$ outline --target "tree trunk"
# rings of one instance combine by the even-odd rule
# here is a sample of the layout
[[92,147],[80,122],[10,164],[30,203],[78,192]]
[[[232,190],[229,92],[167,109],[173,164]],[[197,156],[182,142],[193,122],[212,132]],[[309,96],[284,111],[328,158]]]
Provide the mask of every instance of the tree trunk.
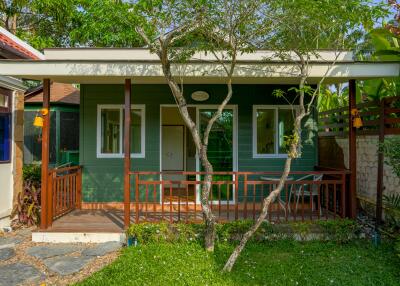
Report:
[[290,172],[292,160],[300,155],[298,149],[301,144],[301,122],[305,115],[307,114],[304,105],[304,88],[306,77],[304,67],[302,64],[301,71],[301,77],[299,87],[300,90],[299,94],[300,114],[296,116],[295,120],[294,125],[293,135],[294,137],[290,143],[290,146],[283,173],[276,188],[264,199],[263,203],[263,207],[261,212],[255,223],[244,235],[238,246],[235,249],[227,261],[222,271],[230,272],[234,265],[241,252],[244,248],[248,241],[254,234],[265,219],[268,214],[268,210],[271,203],[274,202],[279,195],[284,186],[286,180]]
[[279,182],[277,187],[264,199],[263,203],[263,207],[260,215],[257,219],[255,223],[244,235],[238,246],[235,249],[224,266],[223,271],[230,272],[234,265],[241,252],[244,248],[248,241],[254,234],[265,219],[268,214],[268,210],[271,203],[276,200],[280,193],[282,189],[290,171],[291,164],[292,158],[288,157],[285,164],[284,172]]

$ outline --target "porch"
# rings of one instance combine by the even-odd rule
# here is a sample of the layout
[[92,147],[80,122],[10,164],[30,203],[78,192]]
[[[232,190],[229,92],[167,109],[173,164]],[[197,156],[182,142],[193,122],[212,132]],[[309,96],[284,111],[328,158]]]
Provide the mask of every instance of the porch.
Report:
[[[146,222],[189,223],[202,223],[202,214],[199,196],[204,172],[130,172],[129,176],[133,182],[128,204],[117,203],[101,204],[82,204],[81,195],[81,166],[51,170],[48,179],[48,184],[52,199],[51,207],[48,213],[51,226],[42,231],[48,233],[122,233],[126,225],[127,216],[130,224]],[[268,221],[275,223],[282,223],[334,219],[346,216],[346,202],[348,195],[347,187],[349,171],[325,170],[302,172],[291,172],[279,198],[269,208]],[[246,219],[255,220],[258,216],[262,208],[262,201],[273,189],[280,175],[280,172],[215,172],[209,200],[214,216],[218,222],[223,222]],[[183,180],[168,180],[164,177],[175,177],[182,176]]]

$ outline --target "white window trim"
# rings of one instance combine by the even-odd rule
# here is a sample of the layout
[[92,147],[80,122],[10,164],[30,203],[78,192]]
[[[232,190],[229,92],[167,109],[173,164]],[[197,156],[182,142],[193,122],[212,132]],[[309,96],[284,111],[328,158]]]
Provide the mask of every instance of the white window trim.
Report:
[[[295,109],[297,115],[299,106],[297,105],[289,106],[291,105],[253,105],[253,109],[252,113],[253,121],[252,119],[253,131],[252,142],[253,158],[286,158],[289,156],[286,154],[278,153],[279,148],[278,144],[279,140],[278,127],[278,110],[281,109],[289,109],[287,110]],[[275,114],[275,147],[274,145],[275,150],[275,154],[261,154],[257,153],[257,118],[256,111],[259,109],[270,109],[274,110]]]
[[[98,104],[97,107],[97,125],[96,152],[97,158],[123,158],[124,156],[122,145],[123,143],[123,115],[124,105],[120,104]],[[114,154],[106,153],[101,153],[101,135],[102,137],[101,130],[101,111],[104,109],[119,109],[120,111],[120,144],[119,148],[121,153],[112,153]],[[141,114],[141,153],[131,153],[131,158],[145,158],[145,105],[139,104],[141,105],[131,105],[131,109],[139,109]]]

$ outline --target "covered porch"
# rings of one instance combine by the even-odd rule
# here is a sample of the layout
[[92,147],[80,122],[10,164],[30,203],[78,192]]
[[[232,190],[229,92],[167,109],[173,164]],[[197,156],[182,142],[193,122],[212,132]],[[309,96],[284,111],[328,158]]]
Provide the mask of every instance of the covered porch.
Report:
[[[42,165],[41,226],[37,235],[45,239],[44,234],[65,233],[94,234],[121,233],[133,223],[150,222],[202,222],[201,206],[199,198],[203,173],[199,167],[194,169],[163,166],[160,151],[159,170],[144,167],[136,168],[136,163],[143,159],[145,153],[132,156],[132,149],[136,148],[132,140],[132,106],[139,104],[135,86],[165,84],[159,62],[146,50],[127,50],[99,49],[90,51],[77,49],[46,50],[46,60],[38,62],[0,62],[0,67],[5,67],[10,75],[43,80],[43,108],[48,110],[50,106],[50,81],[102,86],[106,84],[119,85],[118,91],[123,98],[123,104],[119,108],[120,135],[118,159],[123,165],[122,178],[123,190],[122,201],[88,201],[84,198],[88,190],[83,175],[88,167],[86,160],[80,160],[81,166],[55,169],[49,169],[49,139],[50,123],[49,116],[43,116],[44,122],[42,133]],[[399,64],[389,63],[361,63],[353,60],[351,53],[344,53],[334,64],[330,54],[325,55],[325,59],[314,59],[310,69],[309,84],[316,84],[325,74],[327,83],[347,82],[349,87],[348,125],[349,135],[348,141],[350,154],[349,170],[338,170],[307,166],[302,169],[301,163],[295,171],[291,172],[279,199],[271,205],[268,219],[272,222],[281,222],[336,219],[342,217],[354,218],[356,214],[356,140],[351,111],[355,107],[356,79],[363,79],[398,76]],[[247,164],[242,166],[235,163],[235,154],[241,151],[232,147],[232,161],[229,169],[214,172],[210,199],[214,215],[219,222],[256,218],[261,210],[262,201],[272,190],[281,174],[281,170],[278,166],[272,171],[264,167],[257,156],[248,155]],[[233,78],[236,84],[258,85],[297,85],[299,76],[290,73],[296,65],[292,62],[278,62],[266,63],[262,61],[264,51],[256,52],[257,61],[244,54],[238,61],[238,70]],[[222,75],[203,73],[216,67],[212,64],[205,65],[193,60],[187,67],[195,71],[185,78],[185,82],[200,85],[212,84],[223,85]],[[244,116],[248,116],[249,109],[242,111],[242,103],[232,103],[232,131],[239,132],[234,125],[241,122],[235,116],[236,109]],[[155,123],[160,129],[160,139],[147,136],[145,140],[162,140],[161,127],[174,124],[162,123],[161,106],[159,102],[160,121]],[[95,163],[107,158],[97,150],[89,150],[97,155]],[[197,106],[196,111],[199,126],[201,108]],[[81,106],[81,117],[85,117],[87,110]],[[284,161],[284,157],[276,156],[271,159]],[[235,135],[231,134],[232,146],[235,145]],[[101,103],[96,102],[96,109],[101,111]],[[260,96],[255,104],[260,104],[264,99]],[[101,88],[93,89],[93,97]],[[257,161],[257,171],[251,164]],[[111,103],[112,99],[109,94],[106,101]],[[248,135],[251,141],[251,131],[245,130]],[[250,68],[258,68],[249,72]]]

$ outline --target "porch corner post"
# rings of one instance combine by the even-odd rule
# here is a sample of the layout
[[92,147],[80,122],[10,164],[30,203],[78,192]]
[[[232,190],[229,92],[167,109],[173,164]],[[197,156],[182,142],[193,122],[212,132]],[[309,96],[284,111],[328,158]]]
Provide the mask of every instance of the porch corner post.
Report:
[[356,108],[356,81],[352,78],[349,82],[349,112],[348,116],[349,124],[349,159],[350,179],[349,196],[347,196],[348,200],[348,209],[346,212],[350,218],[355,219],[357,214],[356,211],[356,196],[357,188],[356,190],[357,182],[357,160],[356,137],[356,129],[353,125],[353,119],[351,113],[352,109]]
[[125,92],[125,103],[124,110],[125,108],[124,117],[124,143],[123,141],[124,147],[124,226],[126,230],[129,227],[130,223],[130,173],[129,175],[131,165],[130,150],[130,141],[131,133],[130,135],[131,109],[131,79],[125,79],[124,94]]
[[43,115],[42,140],[42,149],[41,172],[41,219],[40,228],[45,229],[51,225],[51,209],[52,205],[49,199],[50,190],[48,188],[49,159],[50,123],[50,79],[47,78],[43,80],[43,109],[46,109],[48,111],[46,115]]

